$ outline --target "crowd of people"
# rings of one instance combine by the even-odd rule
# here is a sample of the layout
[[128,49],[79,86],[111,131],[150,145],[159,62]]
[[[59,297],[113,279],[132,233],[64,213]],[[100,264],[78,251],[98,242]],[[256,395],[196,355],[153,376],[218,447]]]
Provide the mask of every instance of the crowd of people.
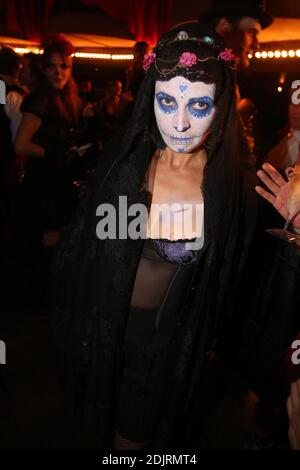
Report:
[[[48,42],[40,59],[30,53],[21,59],[11,48],[0,49],[0,78],[6,83],[6,104],[1,107],[0,123],[4,138],[1,162],[1,254],[8,278],[18,282],[24,290],[22,298],[48,300],[51,331],[57,354],[57,371],[66,395],[66,413],[73,429],[76,447],[128,450],[179,448],[300,449],[300,376],[294,354],[299,342],[300,323],[297,308],[300,295],[300,208],[299,105],[289,104],[290,132],[266,157],[261,169],[255,151],[254,104],[240,98],[236,72],[250,65],[248,55],[259,47],[259,32],[272,23],[271,15],[248,2],[226,10],[223,5],[199,20],[179,25],[164,34],[152,51],[146,43],[136,43],[133,65],[127,70],[124,91],[121,80],[109,80],[100,99],[92,92],[90,80],[78,87],[72,75],[72,44],[61,38]],[[265,230],[274,227],[277,238],[266,235]]]
[[[14,273],[18,272],[21,278],[28,278],[28,284],[21,283],[25,292],[24,297],[29,299],[35,296],[31,289],[37,290],[36,280],[43,278],[52,248],[56,246],[62,229],[68,222],[76,210],[80,196],[91,174],[95,169],[101,148],[117,131],[123,125],[130,114],[132,107],[133,97],[122,93],[122,83],[118,80],[110,80],[103,91],[99,96],[92,92],[91,81],[83,81],[78,85],[72,75],[72,60],[73,46],[62,37],[54,37],[48,41],[41,57],[32,53],[25,54],[22,58],[9,47],[3,47],[0,51],[0,74],[6,86],[6,103],[1,108],[1,133],[4,147],[1,162],[1,256],[7,257]],[[46,293],[42,287],[42,296]],[[18,265],[12,263],[13,258]]]

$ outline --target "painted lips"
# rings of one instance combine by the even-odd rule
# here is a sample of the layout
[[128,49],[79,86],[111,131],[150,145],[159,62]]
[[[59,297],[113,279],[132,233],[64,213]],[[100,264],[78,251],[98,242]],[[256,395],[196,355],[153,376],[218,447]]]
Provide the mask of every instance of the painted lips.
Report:
[[179,137],[171,135],[164,133],[165,136],[172,140],[172,143],[177,144],[186,144],[191,142],[194,138],[195,137]]

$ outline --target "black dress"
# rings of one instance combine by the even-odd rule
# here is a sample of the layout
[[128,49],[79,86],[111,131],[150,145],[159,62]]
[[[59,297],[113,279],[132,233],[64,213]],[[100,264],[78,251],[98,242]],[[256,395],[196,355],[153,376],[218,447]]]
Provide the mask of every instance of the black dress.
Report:
[[32,92],[24,101],[21,108],[22,112],[32,113],[41,119],[41,125],[31,141],[45,149],[45,158],[29,157],[26,166],[25,176],[20,186],[20,195],[19,200],[23,207],[27,206],[26,212],[30,219],[31,224],[35,225],[36,229],[41,231],[50,230],[59,230],[69,221],[76,207],[76,191],[73,185],[74,176],[68,160],[67,150],[75,141],[78,123],[69,124],[61,117],[54,104],[54,100],[48,97],[45,92]]
[[[208,217],[205,232],[206,243],[197,263],[181,267],[176,276],[177,266],[169,264],[163,277],[165,282],[161,297],[156,289],[152,292],[158,303],[150,305],[147,318],[131,303],[139,265],[145,256],[165,268],[167,263],[144,240],[97,240],[95,233],[96,222],[95,213],[100,201],[118,206],[118,194],[127,194],[129,204],[138,202],[148,205],[148,194],[140,190],[149,162],[132,152],[125,161],[118,163],[109,159],[120,145],[116,138],[106,149],[107,160],[104,158],[74,223],[65,233],[56,257],[53,302],[53,332],[58,354],[58,363],[66,389],[66,394],[72,417],[81,427],[80,445],[105,448],[110,447],[113,433],[116,429],[130,440],[141,441],[147,440],[154,447],[177,445],[184,443],[185,417],[191,403],[195,383],[200,379],[202,362],[206,352],[212,347],[218,310],[223,309],[223,315],[227,315],[229,294],[224,297],[225,278],[219,278],[219,263],[216,258],[216,243],[210,234]],[[222,274],[229,281],[233,292],[241,268],[239,263],[243,262],[251,232],[242,238],[238,256],[234,259],[233,272],[228,264]],[[253,220],[252,202],[247,213],[247,222]],[[141,163],[144,167],[141,178],[137,174],[137,169]],[[157,330],[158,308],[163,305]],[[105,189],[101,189],[102,174],[106,180]],[[172,287],[163,301],[168,285]],[[153,145],[149,145],[149,152],[154,153]],[[225,274],[228,267],[233,275]],[[99,190],[103,193],[100,197],[95,195]],[[149,286],[144,276],[142,280]],[[130,379],[123,374],[131,374]]]
[[[162,384],[164,383],[163,377],[168,348],[174,330],[179,320],[178,316],[192,273],[193,262],[187,262],[183,259],[189,256],[182,257],[181,262],[176,258],[167,257],[163,250],[158,250],[161,245],[169,244],[173,246],[184,245],[185,241],[171,242],[156,240],[147,239],[144,245],[138,268],[129,311],[122,352],[122,367],[115,425],[118,432],[127,439],[136,442],[149,442],[153,438],[153,434],[163,403],[164,392]],[[196,252],[197,259],[200,253]]]
[[45,149],[45,156],[41,158],[29,156],[25,164],[24,178],[17,188],[16,213],[14,228],[14,243],[15,247],[12,257],[11,269],[14,282],[18,284],[20,295],[26,308],[45,309],[49,271],[53,248],[44,245],[50,244],[46,238],[48,232],[60,232],[65,225],[69,222],[75,211],[78,203],[78,194],[74,183],[75,175],[67,153],[68,148],[74,141],[77,131],[77,122],[73,126],[66,123],[59,114],[54,104],[52,96],[44,92],[36,91],[27,96],[24,100],[21,107],[22,112],[31,113],[41,119],[41,125],[31,140]]

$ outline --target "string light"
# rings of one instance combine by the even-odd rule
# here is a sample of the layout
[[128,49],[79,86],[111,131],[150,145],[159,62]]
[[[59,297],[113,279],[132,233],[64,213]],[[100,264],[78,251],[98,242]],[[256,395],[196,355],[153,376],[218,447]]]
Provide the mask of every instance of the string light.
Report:
[[80,52],[75,52],[75,53],[71,55],[77,58],[96,59],[111,59],[111,54],[102,53],[98,53]]
[[76,52],[72,55],[77,58],[90,59],[111,60],[132,60],[134,56],[132,55],[134,54],[119,54],[99,53],[80,52]]
[[42,49],[35,47],[15,47],[13,48],[15,52],[22,55],[25,54],[30,53],[41,54],[43,53],[43,49]]
[[[107,53],[85,52],[79,52],[79,51],[72,54],[73,57],[83,59],[109,60],[131,60],[134,58],[133,54],[113,54]],[[22,55],[32,52],[36,54],[43,54],[43,48],[33,47],[13,47],[14,51],[19,54]]]
[[276,59],[281,58],[300,58],[300,49],[295,50],[293,49],[288,50],[290,51],[284,50],[277,50],[273,51],[271,50],[265,51],[265,50],[261,52],[259,51],[255,52],[255,54],[248,54],[248,58],[250,59],[254,58],[259,59],[267,59],[267,58],[271,59],[276,58]]
[[277,90],[280,94],[283,90],[284,89],[280,86],[279,87],[278,85]]
[[[133,54],[112,54],[108,53],[86,52],[80,52],[78,51],[71,55],[77,58],[83,59],[106,60],[131,60],[134,58]],[[292,49],[288,51],[284,50],[280,51],[280,50],[271,51],[273,50],[264,51],[260,52],[260,51],[255,52],[255,54],[248,54],[248,58],[251,59],[255,58],[257,59],[290,58],[300,58],[300,49],[294,50]],[[43,54],[43,48],[33,47],[13,47],[15,52],[21,55],[26,54],[30,52],[37,54]]]
[[[260,51],[255,52],[255,54],[248,54],[248,58],[251,59],[255,58],[257,59],[290,58],[300,58],[300,49],[295,50],[291,49],[289,51],[283,50],[282,51],[278,50],[272,51],[273,50],[264,51],[260,52]],[[77,58],[83,59],[114,60],[131,60],[134,58],[133,54],[112,54],[108,53],[86,52],[80,52],[78,51],[71,55]],[[28,47],[13,47],[15,52],[21,55],[26,54],[30,52],[37,54],[43,54],[43,48],[33,47]]]
[[131,60],[135,57],[131,54],[113,54],[111,58],[113,59],[111,60]]

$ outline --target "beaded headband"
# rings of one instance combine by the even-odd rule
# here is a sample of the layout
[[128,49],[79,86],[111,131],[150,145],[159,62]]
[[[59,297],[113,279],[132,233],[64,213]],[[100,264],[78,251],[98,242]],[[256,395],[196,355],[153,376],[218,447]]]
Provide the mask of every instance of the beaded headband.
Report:
[[[162,74],[167,75],[173,72],[174,70],[182,68],[189,68],[196,64],[200,62],[205,62],[209,60],[222,60],[229,63],[228,64],[231,69],[236,69],[237,67],[238,57],[233,53],[231,49],[225,48],[223,51],[219,52],[218,56],[210,56],[203,59],[198,58],[195,53],[187,52],[183,52],[180,56],[178,62],[170,70],[166,71],[160,71],[157,65],[156,60],[157,55],[153,52],[149,53],[144,56],[143,65],[143,69],[147,72],[153,62],[158,73]],[[169,44],[179,41],[191,41],[195,42],[199,45],[203,44],[214,47],[214,39],[210,36],[205,36],[202,38],[190,37],[186,31],[180,31],[174,39],[167,44]],[[172,60],[158,59],[162,62],[166,64],[175,62]],[[163,44],[164,47],[166,44]]]

